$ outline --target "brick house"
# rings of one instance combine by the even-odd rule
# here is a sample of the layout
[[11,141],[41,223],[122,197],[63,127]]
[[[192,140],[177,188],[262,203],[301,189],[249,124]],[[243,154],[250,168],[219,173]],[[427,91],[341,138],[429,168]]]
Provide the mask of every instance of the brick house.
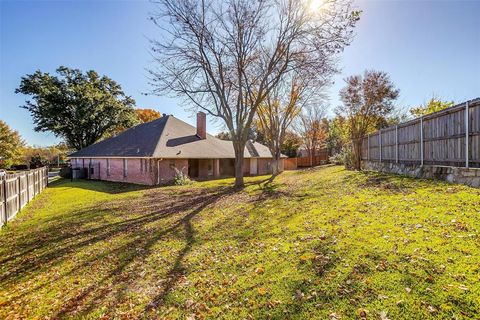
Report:
[[[150,185],[166,183],[172,180],[175,175],[175,168],[183,172],[193,179],[203,180],[234,176],[234,151],[232,142],[219,139],[206,133],[206,114],[200,111],[197,115],[197,124],[196,128],[170,115],[131,128],[114,137],[99,142],[82,149],[69,155],[72,168],[87,168],[88,178],[101,180],[116,181]],[[271,173],[272,155],[267,147],[256,142],[248,141],[244,154],[244,175],[262,175]],[[279,166],[283,169],[283,158]]]

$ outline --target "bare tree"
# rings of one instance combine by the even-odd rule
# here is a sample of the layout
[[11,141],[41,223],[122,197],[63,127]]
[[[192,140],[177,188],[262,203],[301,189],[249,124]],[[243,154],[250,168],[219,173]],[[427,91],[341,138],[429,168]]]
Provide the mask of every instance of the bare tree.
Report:
[[287,129],[295,118],[299,113],[301,109],[298,101],[300,97],[300,88],[292,81],[291,87],[287,87],[279,85],[268,95],[263,103],[259,105],[257,112],[258,118],[258,126],[263,133],[265,141],[269,149],[273,156],[272,178],[279,174],[280,170],[279,166],[281,155],[281,147],[283,143]]
[[235,186],[243,187],[243,155],[250,127],[259,106],[276,86],[284,74],[296,70],[313,74],[322,72],[334,57],[351,41],[353,29],[360,13],[352,10],[350,0],[327,0],[321,8],[313,11],[309,1],[285,0],[158,0],[159,12],[151,16],[152,20],[163,31],[161,39],[152,41],[152,49],[157,66],[150,71],[155,94],[166,93],[184,97],[191,107],[202,109],[212,116],[222,119],[231,136],[235,153]]
[[396,89],[388,74],[380,71],[365,71],[363,77],[360,75],[351,76],[345,80],[347,84],[340,92],[340,97],[343,105],[337,108],[337,114],[344,116],[347,120],[348,130],[353,146],[354,161],[353,165],[356,170],[361,170],[361,154],[363,139],[368,133],[375,130],[382,123],[386,123],[386,118],[394,109],[393,101],[399,96],[399,90]]
[[316,101],[306,105],[303,109],[298,118],[296,125],[296,130],[302,139],[302,144],[310,158],[310,165],[313,166],[313,158],[325,142],[326,134],[324,126],[324,120],[326,113],[326,107],[321,101]]
[[281,151],[287,130],[301,112],[303,107],[316,98],[320,91],[327,82],[326,78],[330,77],[331,68],[327,68],[320,76],[317,75],[309,80],[308,75],[302,75],[295,72],[285,75],[274,89],[267,96],[264,102],[259,105],[257,112],[258,125],[261,132],[263,133],[265,142],[273,155],[274,163],[272,167],[273,178],[280,173],[280,165]]

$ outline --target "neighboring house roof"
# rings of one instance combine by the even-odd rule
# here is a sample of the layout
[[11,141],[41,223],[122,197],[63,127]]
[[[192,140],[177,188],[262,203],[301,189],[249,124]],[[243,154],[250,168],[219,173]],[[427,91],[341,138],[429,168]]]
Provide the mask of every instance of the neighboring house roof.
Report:
[[[70,158],[81,157],[143,157],[166,158],[235,158],[233,146],[232,142],[219,139],[208,134],[206,139],[202,139],[197,136],[196,128],[178,119],[173,116],[169,115],[150,122],[138,125],[125,131],[114,137],[106,139],[82,149],[69,155]],[[256,142],[248,141],[244,154],[245,158],[272,158],[271,153],[267,147]]]

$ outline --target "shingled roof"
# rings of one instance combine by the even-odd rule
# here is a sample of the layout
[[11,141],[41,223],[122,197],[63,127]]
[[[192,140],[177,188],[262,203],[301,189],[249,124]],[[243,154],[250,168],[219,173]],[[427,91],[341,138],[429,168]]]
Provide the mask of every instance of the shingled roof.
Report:
[[[196,128],[178,119],[173,116],[169,115],[147,123],[141,124],[129,129],[114,137],[106,139],[82,149],[69,155],[70,158],[95,157],[142,157],[165,158],[194,158],[198,159],[219,158],[235,158],[233,146],[232,142],[219,139],[211,135],[207,134],[206,139],[202,139],[196,135]],[[256,142],[248,141],[244,154],[245,158],[272,158],[271,153],[267,147]]]

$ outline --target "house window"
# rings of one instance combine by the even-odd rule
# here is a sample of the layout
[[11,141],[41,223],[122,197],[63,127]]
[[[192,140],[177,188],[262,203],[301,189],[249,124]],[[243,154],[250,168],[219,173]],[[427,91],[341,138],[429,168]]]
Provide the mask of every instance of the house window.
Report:
[[126,178],[128,174],[128,159],[125,159],[124,157],[123,162],[123,174],[124,178]]
[[144,171],[144,160],[142,159],[140,159],[140,172],[143,173]]
[[171,159],[173,160],[170,160],[170,166],[169,164],[170,168],[174,169],[172,168],[175,168],[175,160]]
[[107,164],[107,176],[110,176],[110,160],[108,159],[106,160]]
[[153,163],[152,165],[153,161],[154,160],[149,159],[151,160],[147,160],[149,161],[149,171],[152,172],[153,168]]
[[94,175],[94,167],[90,167],[90,175]]
[[86,167],[85,166],[85,159],[82,159],[82,168]]

